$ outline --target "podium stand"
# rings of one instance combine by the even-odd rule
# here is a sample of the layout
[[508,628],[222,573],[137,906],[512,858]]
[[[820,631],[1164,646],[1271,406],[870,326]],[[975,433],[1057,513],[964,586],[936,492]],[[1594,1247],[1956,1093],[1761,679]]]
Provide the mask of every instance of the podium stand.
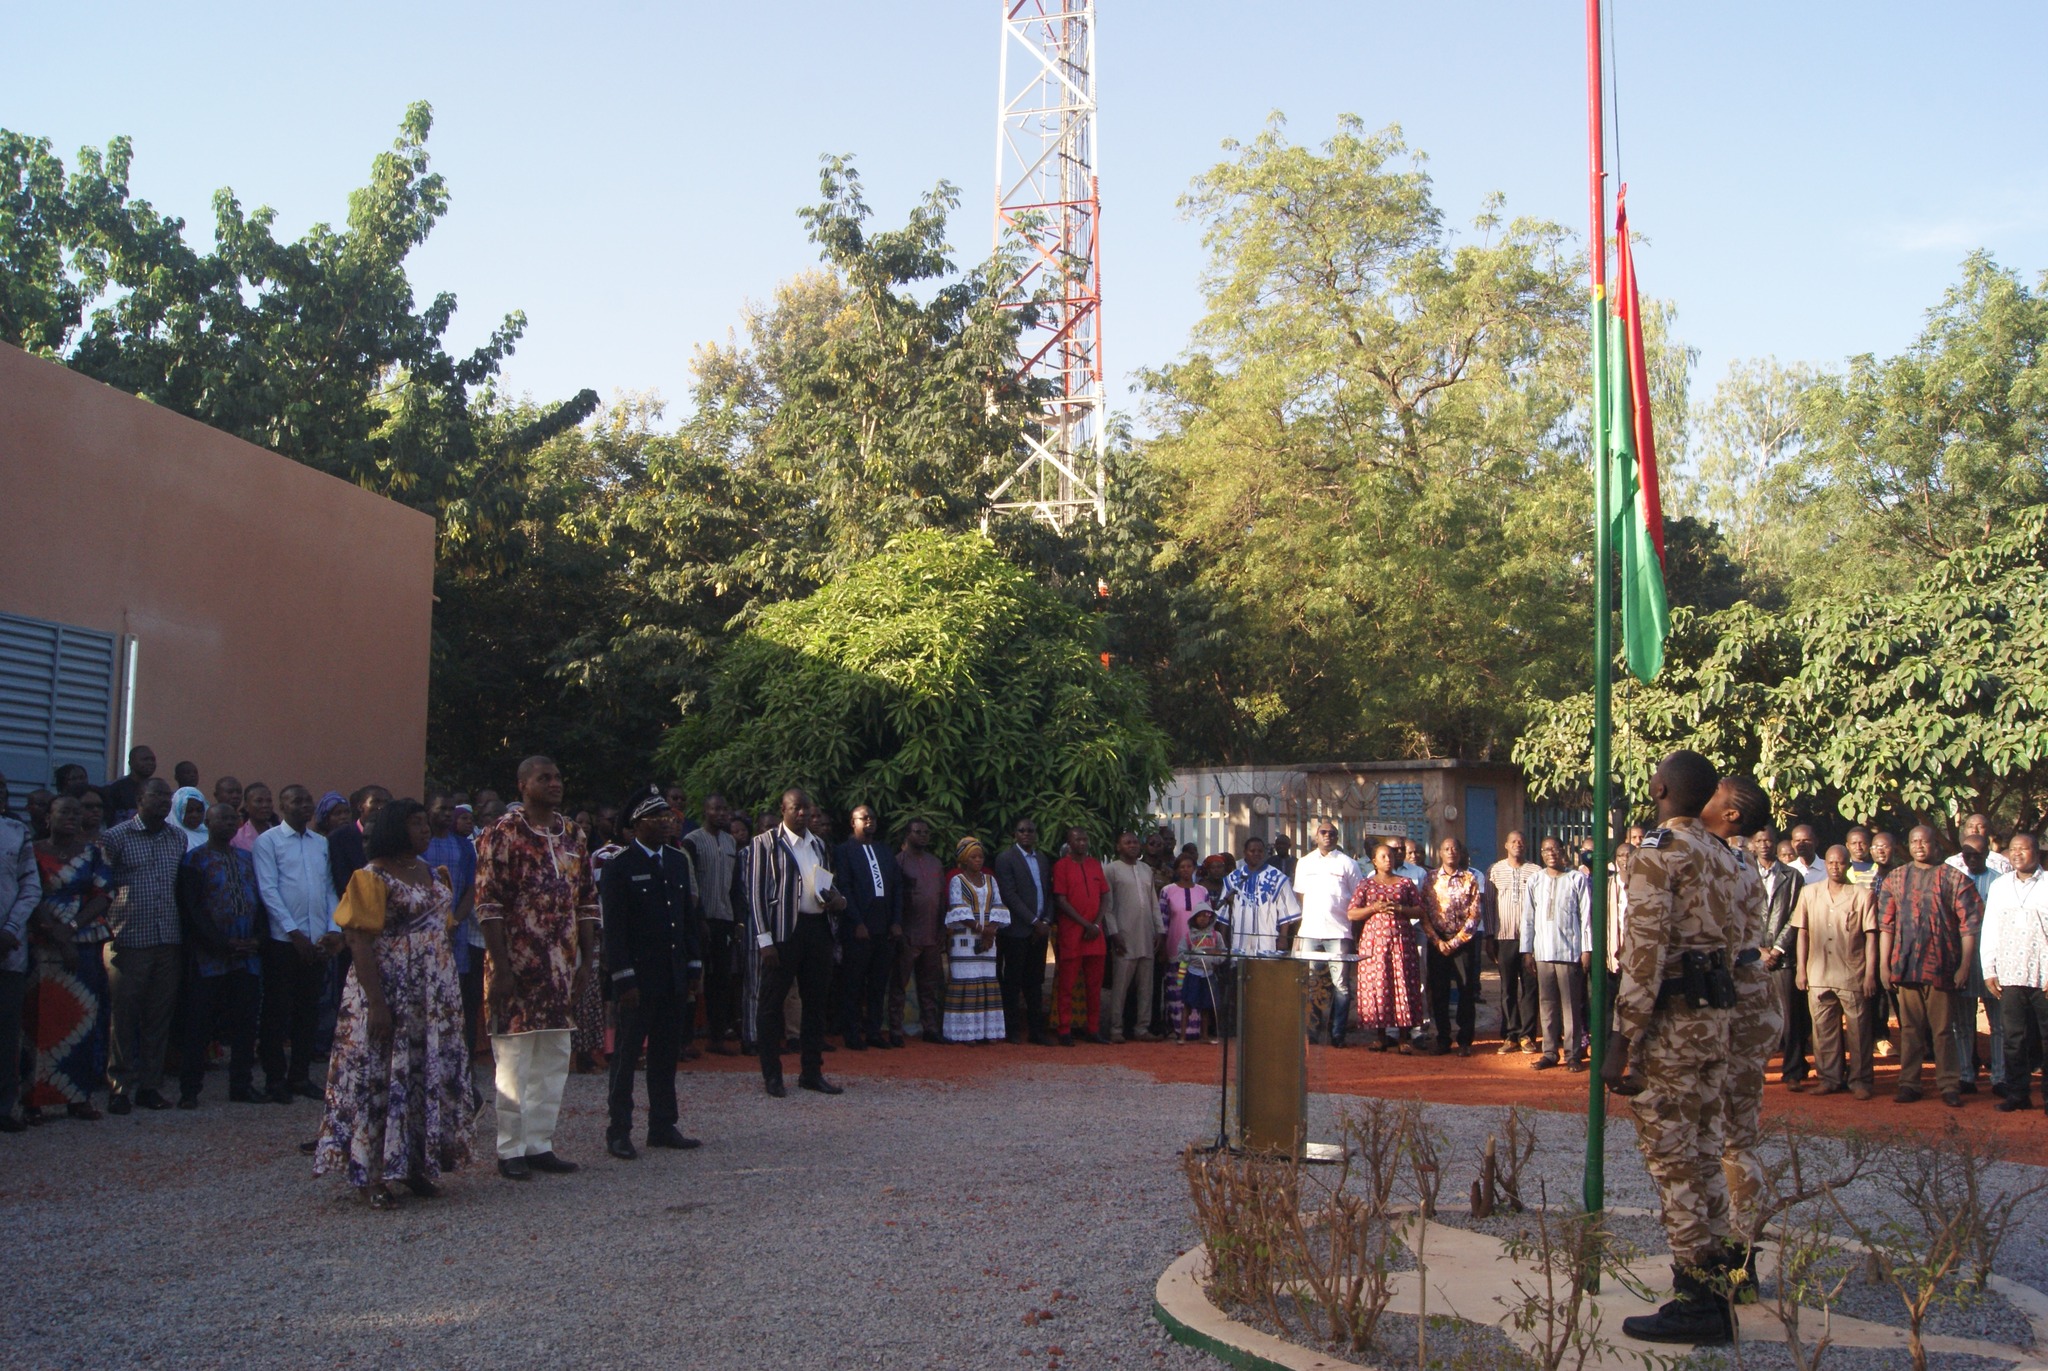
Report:
[[1312,1163],[1341,1160],[1342,1145],[1307,1141],[1308,961],[1285,955],[1232,956],[1231,960],[1236,1007],[1234,1038],[1238,1052],[1234,1079],[1227,1049],[1223,1066],[1223,1119],[1219,1143],[1231,1150],[1276,1153]]

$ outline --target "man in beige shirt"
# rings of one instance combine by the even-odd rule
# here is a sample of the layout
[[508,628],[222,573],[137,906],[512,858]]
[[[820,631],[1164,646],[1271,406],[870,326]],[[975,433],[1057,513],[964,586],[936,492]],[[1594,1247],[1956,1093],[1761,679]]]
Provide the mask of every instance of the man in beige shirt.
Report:
[[[1876,945],[1877,917],[1871,888],[1850,883],[1850,859],[1846,847],[1837,844],[1825,852],[1825,881],[1802,888],[1791,923],[1798,931],[1796,987],[1807,994],[1812,1017],[1817,1068],[1824,1095],[1849,1091],[1859,1100],[1871,1099],[1873,1074],[1871,1022],[1863,1013],[1866,1002],[1878,993]],[[1849,1061],[1845,1084],[1843,1056],[1845,1044]]]
[[1108,894],[1103,904],[1104,931],[1109,939],[1111,964],[1109,995],[1103,1009],[1102,1031],[1112,1044],[1124,1041],[1123,1024],[1126,999],[1135,985],[1137,1002],[1132,1036],[1141,1041],[1155,1040],[1151,1031],[1154,956],[1159,934],[1159,907],[1150,867],[1139,860],[1142,846],[1134,832],[1120,834],[1115,859],[1106,865]]

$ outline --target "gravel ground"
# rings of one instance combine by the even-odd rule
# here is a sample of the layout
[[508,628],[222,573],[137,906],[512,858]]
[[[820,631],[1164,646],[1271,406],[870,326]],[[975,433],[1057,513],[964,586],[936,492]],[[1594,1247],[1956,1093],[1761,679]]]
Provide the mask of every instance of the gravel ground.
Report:
[[977,1087],[853,1080],[836,1100],[796,1091],[776,1102],[747,1074],[693,1074],[682,1082],[684,1126],[707,1145],[620,1164],[602,1153],[602,1081],[572,1076],[557,1150],[584,1170],[514,1185],[481,1163],[448,1180],[443,1198],[387,1213],[369,1211],[311,1172],[294,1145],[314,1130],[315,1107],[205,1105],[198,1113],[143,1114],[86,1125],[61,1120],[6,1142],[0,1248],[14,1257],[0,1328],[9,1366],[610,1367],[672,1359],[695,1368],[1030,1366],[1210,1368],[1214,1361],[1171,1342],[1149,1316],[1155,1278],[1194,1241],[1177,1160],[1212,1098],[1199,1087],[1158,1085],[1118,1069],[1046,1068]]
[[[558,1144],[584,1171],[517,1185],[497,1179],[486,1159],[447,1181],[442,1199],[376,1214],[311,1172],[294,1145],[314,1132],[316,1106],[231,1106],[214,1090],[197,1113],[138,1114],[88,1125],[60,1120],[0,1143],[0,1249],[14,1256],[0,1327],[10,1366],[610,1367],[670,1354],[697,1368],[1026,1366],[1212,1368],[1218,1363],[1170,1341],[1150,1318],[1151,1287],[1166,1265],[1195,1241],[1177,1153],[1214,1135],[1214,1089],[1165,1083],[1110,1065],[1026,1066],[962,1084],[846,1077],[846,1096],[767,1099],[750,1073],[688,1073],[681,1083],[685,1127],[707,1146],[619,1164],[602,1153],[603,1081],[572,1077]],[[1583,1145],[1578,1118],[1545,1114],[1528,1193],[1577,1194]],[[1434,1108],[1430,1118],[1446,1132],[1447,1197],[1468,1185],[1497,1109]],[[1611,1204],[1653,1204],[1624,1119],[1609,1129],[1607,1171]],[[2038,1288],[2048,1267],[2048,1229],[2031,1223],[2008,1240],[2000,1270]],[[1313,1098],[1314,1137],[1348,1101]],[[479,1156],[489,1157],[489,1110],[480,1123]]]

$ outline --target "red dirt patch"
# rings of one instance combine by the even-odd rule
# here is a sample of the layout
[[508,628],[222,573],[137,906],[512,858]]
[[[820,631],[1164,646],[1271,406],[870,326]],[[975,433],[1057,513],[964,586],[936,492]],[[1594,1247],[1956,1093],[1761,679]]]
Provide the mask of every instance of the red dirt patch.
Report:
[[[1588,1076],[1559,1069],[1537,1073],[1528,1055],[1496,1055],[1497,1042],[1481,1042],[1469,1058],[1372,1053],[1360,1048],[1310,1048],[1309,1086],[1313,1092],[1424,1100],[1449,1105],[1498,1107],[1513,1104],[1565,1113],[1585,1112]],[[1220,1048],[1166,1043],[1082,1044],[1070,1049],[1003,1044],[934,1046],[913,1040],[902,1050],[832,1051],[826,1057],[827,1075],[952,1083],[994,1079],[1043,1066],[1114,1065],[1145,1072],[1161,1082],[1215,1085],[1220,1069]],[[1861,1103],[1846,1093],[1824,1098],[1807,1091],[1794,1093],[1775,1081],[1775,1066],[1765,1096],[1766,1117],[1793,1115],[1827,1129],[1892,1128],[1937,1133],[1952,1120],[1998,1140],[2012,1160],[2048,1166],[2048,1120],[2038,1104],[2030,1111],[2001,1114],[1988,1091],[1964,1098],[1964,1109],[1949,1110],[1934,1093],[1931,1075],[1923,1080],[1924,1099],[1912,1105],[1896,1104],[1897,1062],[1879,1059],[1873,1100]],[[681,1070],[758,1070],[752,1059],[707,1054]],[[784,1070],[794,1080],[798,1063],[794,1053],[784,1055]],[[1610,1112],[1625,1110],[1625,1102],[1610,1098]]]

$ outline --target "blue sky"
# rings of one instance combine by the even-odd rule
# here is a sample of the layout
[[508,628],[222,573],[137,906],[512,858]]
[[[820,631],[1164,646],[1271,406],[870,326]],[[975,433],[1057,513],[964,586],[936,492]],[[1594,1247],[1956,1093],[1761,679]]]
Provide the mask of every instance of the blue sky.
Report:
[[[137,142],[134,191],[204,230],[215,187],[277,207],[284,232],[345,214],[345,200],[413,98],[435,105],[434,163],[450,181],[454,210],[413,263],[416,290],[458,294],[457,345],[473,345],[506,310],[525,309],[531,329],[506,370],[510,388],[547,399],[579,389],[657,391],[681,408],[694,344],[723,337],[744,302],[815,260],[793,211],[814,197],[820,152],[856,153],[880,220],[894,221],[940,177],[962,189],[953,239],[963,261],[986,252],[993,177],[997,0],[620,4],[145,4],[13,2],[0,126],[51,136],[65,154],[124,132]],[[1984,245],[2032,282],[2048,263],[2048,105],[2039,98],[2039,55],[2048,48],[2048,4],[1615,2],[1621,169],[1630,183],[1644,288],[1678,304],[1680,336],[1702,350],[1697,396],[1736,358],[1765,354],[1824,363],[1907,346],[1969,249]],[[1228,137],[1249,138],[1277,108],[1299,141],[1321,141],[1341,111],[1402,129],[1426,154],[1446,218],[1463,225],[1493,189],[1510,209],[1585,229],[1581,7],[1567,0],[1228,4],[1214,0],[1100,0],[1106,361],[1118,379],[1177,354],[1201,309],[1199,228],[1181,218],[1175,201]]]

